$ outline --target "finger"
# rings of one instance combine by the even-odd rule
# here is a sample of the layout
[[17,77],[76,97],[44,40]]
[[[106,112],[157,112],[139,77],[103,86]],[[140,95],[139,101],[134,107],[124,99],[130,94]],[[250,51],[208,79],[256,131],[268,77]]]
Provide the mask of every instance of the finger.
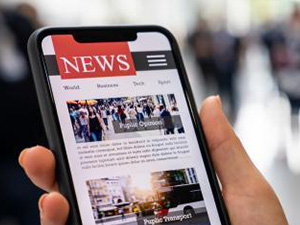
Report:
[[49,150],[45,148],[40,146],[29,148],[22,151],[19,157],[19,163],[24,169],[27,175],[34,184],[39,187],[47,191],[53,191],[58,190],[55,177],[55,159],[53,153]]
[[223,190],[234,191],[237,195],[240,191],[244,192],[247,187],[252,188],[254,183],[261,182],[265,182],[261,175],[251,161],[244,149],[240,141],[237,137],[223,112],[220,98],[218,97],[209,97],[204,101],[200,112],[200,116],[204,131],[208,144],[209,151],[217,174],[222,184]]
[[60,194],[56,192],[51,192],[53,193],[42,195],[39,201],[39,207],[40,211],[41,223],[43,225],[65,225],[68,217],[69,211],[69,205],[66,199]]

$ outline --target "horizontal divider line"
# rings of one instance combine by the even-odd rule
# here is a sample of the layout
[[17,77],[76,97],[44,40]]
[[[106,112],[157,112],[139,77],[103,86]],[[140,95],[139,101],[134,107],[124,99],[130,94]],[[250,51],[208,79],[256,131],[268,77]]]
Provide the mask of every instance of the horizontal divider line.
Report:
[[165,55],[147,55],[146,58],[165,58]]
[[169,64],[165,63],[153,63],[148,65],[150,66],[148,67],[162,66],[166,66]]
[[151,59],[153,60],[148,60],[149,63],[156,62],[165,62],[168,60],[164,59]]

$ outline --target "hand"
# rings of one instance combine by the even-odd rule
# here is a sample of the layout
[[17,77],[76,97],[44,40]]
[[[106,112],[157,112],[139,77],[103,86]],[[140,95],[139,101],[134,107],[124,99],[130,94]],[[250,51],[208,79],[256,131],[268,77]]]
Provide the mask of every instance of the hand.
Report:
[[271,187],[264,178],[249,158],[240,141],[235,134],[223,112],[221,102],[219,97],[210,97],[204,101],[200,112],[200,116],[206,138],[207,138],[208,146],[214,167],[221,183],[223,196],[229,215],[232,225],[288,225],[285,215],[279,201]]
[[[236,136],[222,111],[221,102],[218,97],[210,97],[204,101],[200,114],[200,116],[214,166],[217,174],[220,179],[224,198],[229,214],[232,225],[288,225],[286,218],[279,202],[273,190],[251,161],[239,140]],[[68,216],[69,206],[65,198],[56,191],[58,191],[55,176],[55,160],[53,154],[48,150],[42,147],[37,146],[23,151],[18,160],[28,176],[36,185],[49,193],[42,196],[39,202],[39,206],[41,213],[41,223],[44,225],[61,225],[65,224]]]
[[22,151],[19,157],[19,163],[24,169],[26,173],[33,183],[38,187],[49,193],[41,196],[38,204],[39,206],[41,222],[42,225],[63,225],[66,223],[69,211],[69,205],[67,201],[58,191],[58,186],[56,182],[55,173],[55,159],[53,153],[49,150],[45,148],[40,146],[36,146]]

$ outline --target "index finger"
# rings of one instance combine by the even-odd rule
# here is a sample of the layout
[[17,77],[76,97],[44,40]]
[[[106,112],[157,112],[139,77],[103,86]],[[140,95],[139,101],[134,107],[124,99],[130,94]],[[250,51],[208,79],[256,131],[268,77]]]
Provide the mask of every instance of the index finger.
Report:
[[19,157],[19,162],[22,167],[29,178],[35,185],[44,190],[49,192],[52,191],[58,191],[55,174],[55,166],[56,164],[54,156],[52,152],[46,148],[39,146],[26,149],[22,151]]

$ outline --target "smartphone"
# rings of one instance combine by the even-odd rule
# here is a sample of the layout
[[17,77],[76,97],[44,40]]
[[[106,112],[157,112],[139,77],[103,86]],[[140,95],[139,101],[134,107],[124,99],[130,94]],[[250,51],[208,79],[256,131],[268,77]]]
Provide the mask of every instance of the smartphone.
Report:
[[176,40],[168,30],[158,26],[118,26],[116,27],[90,27],[46,28],[36,31],[29,40],[28,48],[30,61],[44,124],[50,147],[54,152],[57,162],[56,174],[60,190],[70,203],[71,209],[68,224],[85,225],[102,224],[106,225],[117,224],[136,224],[140,225],[177,224],[226,225],[230,224],[216,176],[209,155],[195,104]]

